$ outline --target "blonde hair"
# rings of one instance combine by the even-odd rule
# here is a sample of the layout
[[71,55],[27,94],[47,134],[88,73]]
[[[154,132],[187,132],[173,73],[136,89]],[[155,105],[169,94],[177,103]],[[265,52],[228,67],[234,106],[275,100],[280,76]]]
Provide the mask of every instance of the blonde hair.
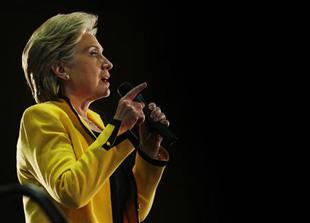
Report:
[[74,12],[67,14],[58,14],[50,18],[34,31],[24,49],[22,55],[22,65],[27,82],[31,90],[33,96],[36,102],[39,103],[51,100],[56,100],[59,98],[60,82],[56,75],[55,76],[51,68],[58,61],[70,61],[74,54],[74,47],[80,40],[83,33],[88,32],[96,36],[97,28],[96,28],[98,16],[96,15],[84,12]]

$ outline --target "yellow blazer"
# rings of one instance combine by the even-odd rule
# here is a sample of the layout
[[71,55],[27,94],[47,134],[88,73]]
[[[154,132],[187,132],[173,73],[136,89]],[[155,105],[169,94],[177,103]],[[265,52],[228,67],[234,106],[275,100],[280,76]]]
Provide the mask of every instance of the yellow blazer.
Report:
[[[68,101],[61,99],[57,101],[51,101],[34,105],[26,109],[21,119],[19,136],[17,144],[17,176],[21,184],[31,183],[46,191],[68,221],[74,223],[112,223],[113,219],[110,183],[110,177],[122,162],[132,153],[137,151],[133,139],[127,134],[116,137],[118,129],[114,123],[105,125],[99,115],[90,109],[87,111],[88,118],[104,129],[97,138],[91,131],[89,127],[77,114]],[[156,191],[167,161],[152,160],[140,151],[135,154],[135,163],[132,170],[136,184],[136,193],[127,211],[127,222],[139,222],[144,220],[150,211]],[[50,222],[38,204],[28,197],[24,197],[23,201],[26,223]],[[164,160],[168,160],[168,152],[161,147],[161,154],[163,154]]]

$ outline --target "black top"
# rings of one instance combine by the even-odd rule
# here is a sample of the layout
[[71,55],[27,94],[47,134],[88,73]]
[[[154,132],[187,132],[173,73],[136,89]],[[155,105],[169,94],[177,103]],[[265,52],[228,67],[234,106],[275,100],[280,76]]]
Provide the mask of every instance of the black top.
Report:
[[[132,177],[133,174],[131,170],[130,163],[130,157],[128,157],[116,170],[111,176],[110,179],[111,198],[112,202],[113,222],[114,223],[123,223],[123,214],[129,201],[133,189],[132,186],[133,186]],[[98,137],[100,133],[93,131],[94,134]]]

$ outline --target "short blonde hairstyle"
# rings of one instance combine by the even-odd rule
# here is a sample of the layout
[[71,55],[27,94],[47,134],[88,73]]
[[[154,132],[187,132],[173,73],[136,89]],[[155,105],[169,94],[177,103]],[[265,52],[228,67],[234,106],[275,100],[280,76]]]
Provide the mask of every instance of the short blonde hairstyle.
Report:
[[97,28],[96,28],[98,16],[90,13],[82,12],[72,12],[74,13],[62,14],[58,14],[50,18],[34,31],[24,49],[22,55],[22,65],[27,82],[34,98],[37,103],[41,103],[47,101],[59,99],[60,81],[52,70],[52,66],[59,61],[70,61],[74,54],[74,48],[80,40],[83,33],[88,32],[96,36]]

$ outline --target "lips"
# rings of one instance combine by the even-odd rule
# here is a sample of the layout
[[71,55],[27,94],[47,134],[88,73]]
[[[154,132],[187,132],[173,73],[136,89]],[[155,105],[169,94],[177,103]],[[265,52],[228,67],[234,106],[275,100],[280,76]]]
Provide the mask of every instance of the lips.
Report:
[[108,82],[108,81],[110,77],[109,75],[106,75],[104,76],[100,79],[104,82]]

